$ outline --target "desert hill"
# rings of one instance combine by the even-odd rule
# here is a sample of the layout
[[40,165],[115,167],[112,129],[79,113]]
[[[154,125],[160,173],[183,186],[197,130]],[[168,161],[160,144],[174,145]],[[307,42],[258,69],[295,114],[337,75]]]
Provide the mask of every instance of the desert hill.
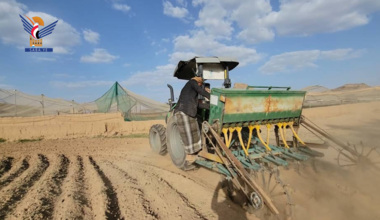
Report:
[[353,90],[362,89],[371,88],[371,87],[364,83],[358,83],[356,84],[346,84],[337,88],[330,90],[333,91],[342,91]]
[[315,86],[309,86],[302,89],[301,89],[302,91],[313,92],[324,92],[329,90],[329,89],[323,86],[317,85],[313,85]]
[[338,87],[334,89],[322,91],[321,89],[317,89],[313,90],[312,88],[320,88],[320,86],[312,86],[302,89],[307,92],[304,103],[304,107],[315,107],[335,105],[365,102],[380,101],[380,86],[376,86],[372,87],[367,85],[368,84],[360,83],[358,84],[346,84],[342,86]]

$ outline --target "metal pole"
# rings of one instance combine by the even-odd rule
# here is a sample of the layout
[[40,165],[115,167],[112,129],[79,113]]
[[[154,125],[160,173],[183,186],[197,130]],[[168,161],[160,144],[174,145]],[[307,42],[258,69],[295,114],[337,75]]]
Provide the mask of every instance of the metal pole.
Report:
[[72,112],[74,115],[74,104],[75,104],[74,100],[72,100]]
[[118,89],[119,89],[118,86],[119,85],[118,82],[115,88],[115,97],[117,105],[117,112],[119,112],[119,104]]
[[14,93],[15,98],[14,96],[15,111],[15,116],[17,116],[17,105],[16,100],[16,94],[17,90],[15,88]]
[[44,94],[41,94],[41,98],[42,112],[43,117],[44,115]]

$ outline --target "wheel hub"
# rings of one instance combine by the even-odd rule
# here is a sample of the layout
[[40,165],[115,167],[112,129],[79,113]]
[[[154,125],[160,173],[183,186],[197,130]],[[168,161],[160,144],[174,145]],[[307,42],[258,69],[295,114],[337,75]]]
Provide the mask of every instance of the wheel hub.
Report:
[[256,192],[252,192],[250,195],[250,198],[249,199],[252,205],[255,209],[259,209],[261,208],[263,203],[261,198]]

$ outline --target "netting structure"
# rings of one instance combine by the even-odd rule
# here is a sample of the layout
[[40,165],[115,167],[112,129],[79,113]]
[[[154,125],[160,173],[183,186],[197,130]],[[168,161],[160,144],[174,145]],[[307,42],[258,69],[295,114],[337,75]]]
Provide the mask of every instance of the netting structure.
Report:
[[34,116],[53,115],[65,114],[82,113],[86,112],[82,105],[73,101],[69,101],[61,99],[55,99],[47,97],[42,94],[38,96],[39,95],[32,95],[21,92],[22,91],[0,89],[0,117]]
[[[115,112],[117,111],[122,113],[126,121],[139,120],[145,120],[164,119],[169,109],[169,105],[155,101],[151,99],[142,96],[134,93],[124,88],[117,82],[105,93],[105,94],[93,102],[97,105],[96,106],[97,112]],[[91,109],[91,107],[87,105],[86,109]]]
[[31,95],[15,90],[10,90],[0,89],[0,117],[20,117],[37,116],[50,115],[73,114],[99,113],[120,112],[126,121],[141,120],[147,120],[164,119],[169,109],[169,105],[162,103],[153,100],[134,93],[124,88],[116,81],[111,88],[99,98],[92,102],[84,103],[78,103],[74,101],[69,101],[61,99],[50,98],[43,95]]

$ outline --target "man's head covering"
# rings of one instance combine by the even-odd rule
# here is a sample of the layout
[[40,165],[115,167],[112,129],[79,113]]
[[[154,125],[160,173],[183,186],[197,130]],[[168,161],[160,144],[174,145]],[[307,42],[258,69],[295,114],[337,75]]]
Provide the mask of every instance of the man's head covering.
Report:
[[203,78],[201,77],[196,76],[196,77],[191,78],[196,81],[198,82],[196,83],[203,83]]

